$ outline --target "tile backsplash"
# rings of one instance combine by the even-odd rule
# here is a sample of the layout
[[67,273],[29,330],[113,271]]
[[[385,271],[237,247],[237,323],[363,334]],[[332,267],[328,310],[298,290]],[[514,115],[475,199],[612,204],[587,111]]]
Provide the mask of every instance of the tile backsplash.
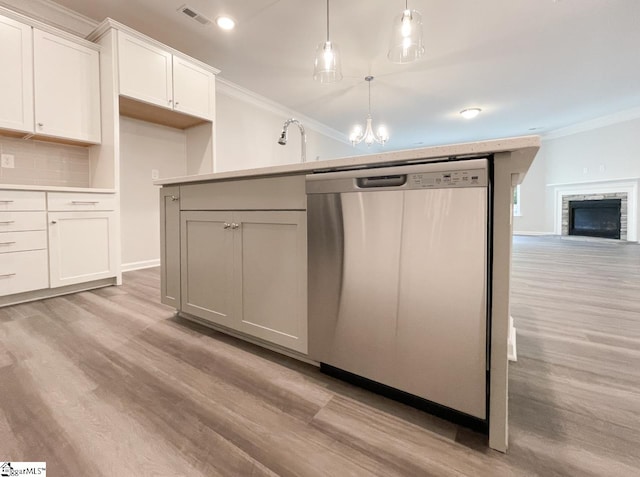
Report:
[[51,143],[40,141],[9,138],[0,136],[0,153],[14,155],[14,168],[0,167],[0,183],[5,184],[57,186],[70,187],[90,187],[90,169],[88,149],[84,147]]

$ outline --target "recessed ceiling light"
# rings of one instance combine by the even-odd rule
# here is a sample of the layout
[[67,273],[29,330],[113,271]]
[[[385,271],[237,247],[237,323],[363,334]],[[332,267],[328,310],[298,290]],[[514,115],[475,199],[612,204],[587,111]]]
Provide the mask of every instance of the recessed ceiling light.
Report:
[[470,108],[460,111],[460,113],[465,119],[470,119],[474,118],[481,112],[481,108]]
[[224,30],[233,30],[236,24],[235,20],[228,16],[222,15],[223,16],[218,16],[216,19],[216,23],[218,27]]

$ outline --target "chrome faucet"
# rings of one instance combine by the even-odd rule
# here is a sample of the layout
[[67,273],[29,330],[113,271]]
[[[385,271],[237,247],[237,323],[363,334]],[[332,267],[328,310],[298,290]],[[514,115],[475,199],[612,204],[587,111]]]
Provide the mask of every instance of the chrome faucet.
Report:
[[302,163],[306,162],[306,133],[304,128],[300,121],[294,118],[290,118],[285,121],[283,127],[280,137],[278,140],[278,144],[283,145],[283,146],[287,144],[288,136],[288,128],[290,124],[296,124],[300,130],[301,136],[301,161]]

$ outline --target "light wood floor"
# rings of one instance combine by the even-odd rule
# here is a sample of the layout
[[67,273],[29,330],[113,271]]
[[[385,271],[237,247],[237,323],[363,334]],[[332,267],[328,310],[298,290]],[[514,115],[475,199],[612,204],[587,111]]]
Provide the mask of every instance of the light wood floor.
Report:
[[518,362],[511,365],[511,449],[507,456],[488,449],[485,437],[325,376],[313,367],[281,356],[174,317],[173,310],[159,304],[159,274],[154,269],[125,274],[124,285],[0,309],[0,460],[46,461],[50,476],[217,476],[365,476],[500,476],[504,475],[631,476],[640,474],[640,246],[612,242],[563,240],[552,238],[515,238],[513,313],[518,331]]

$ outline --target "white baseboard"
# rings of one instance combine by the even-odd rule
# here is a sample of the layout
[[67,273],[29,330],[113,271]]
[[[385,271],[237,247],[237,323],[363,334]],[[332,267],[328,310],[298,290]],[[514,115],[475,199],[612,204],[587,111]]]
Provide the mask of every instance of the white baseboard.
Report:
[[508,349],[508,360],[516,362],[517,361],[516,338],[516,330],[513,324],[513,319],[510,315],[509,320],[509,326]]
[[160,259],[155,259],[153,260],[141,261],[137,262],[133,262],[121,265],[121,272],[125,272],[143,269],[156,267],[160,266]]

